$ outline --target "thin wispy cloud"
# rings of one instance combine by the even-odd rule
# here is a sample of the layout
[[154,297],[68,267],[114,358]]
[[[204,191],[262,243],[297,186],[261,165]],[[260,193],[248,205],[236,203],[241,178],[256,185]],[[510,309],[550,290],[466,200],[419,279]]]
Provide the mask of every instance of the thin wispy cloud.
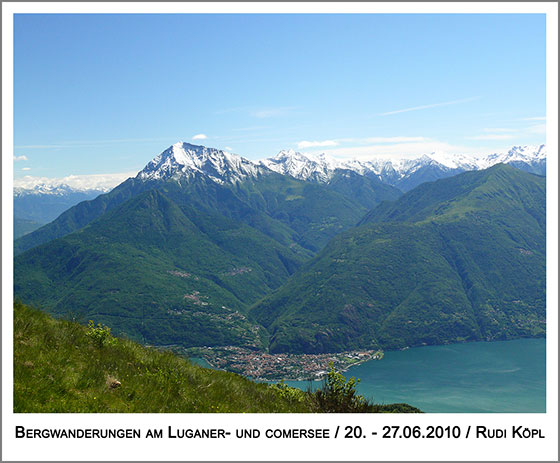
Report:
[[271,128],[271,126],[264,126],[260,125],[262,126],[253,126],[230,129],[233,131],[236,132],[243,132],[260,130],[264,129]]
[[534,125],[526,129],[527,132],[533,134],[537,134],[542,135],[546,134],[546,124],[537,124],[539,125]]
[[508,128],[485,128],[484,127],[483,132],[490,133],[503,133],[514,132],[518,131],[516,129]]
[[406,108],[395,110],[377,114],[379,116],[385,116],[414,111],[429,109],[438,107],[447,106],[458,104],[465,103],[479,99],[481,97],[471,97],[469,98],[463,99],[444,102],[424,105]]
[[13,161],[27,161],[28,159],[25,155],[15,156],[14,154],[13,159]]
[[325,154],[344,159],[371,159],[376,157],[395,158],[413,158],[423,154],[427,154],[435,152],[453,155],[459,154],[470,155],[484,154],[488,151],[488,147],[479,147],[475,148],[460,145],[456,145],[435,139],[425,138],[421,141],[413,142],[375,144],[360,146],[339,147],[315,152],[316,153],[324,152]]
[[274,108],[267,108],[261,109],[251,112],[251,116],[261,119],[276,117],[286,115],[295,109],[295,107],[278,107]]
[[235,107],[218,109],[219,110],[214,111],[214,114],[219,115],[232,113],[237,112],[248,111],[252,108],[248,106],[243,106],[239,107]]
[[297,143],[297,147],[300,149],[310,148],[313,147],[322,147],[337,146],[339,143],[333,140],[325,140],[323,141],[301,141]]
[[192,140],[204,140],[208,138],[206,134],[200,133],[201,134],[197,134],[192,137]]
[[28,171],[32,169],[29,167],[25,167],[20,170],[24,171]]
[[535,135],[542,135],[546,134],[546,124],[538,124],[518,129],[508,128],[485,128],[481,130],[485,133],[472,136],[467,136],[464,138],[471,140],[509,140],[517,137],[521,137],[528,134]]
[[233,151],[233,148],[228,146],[225,146],[224,149],[229,151]]
[[546,119],[546,117],[528,117],[530,118],[525,118],[519,120],[526,121],[545,121]]
[[258,136],[252,137],[215,137],[220,138],[219,142],[222,144],[227,144],[229,145],[234,144],[236,145],[240,143],[246,144],[253,143],[263,142],[272,143],[281,142],[287,144],[291,142],[286,142],[286,137]]
[[429,139],[422,137],[397,136],[395,137],[375,137],[353,138],[341,138],[319,141],[301,141],[297,143],[297,149],[303,149],[321,147],[332,147],[344,144],[364,145],[365,144],[384,144],[399,143],[422,142],[428,141]]
[[486,134],[467,137],[466,138],[470,140],[505,140],[514,138],[514,135],[510,134],[500,134],[494,133],[496,134]]
[[74,140],[58,142],[50,144],[22,145],[16,145],[15,148],[22,149],[63,149],[81,147],[91,147],[101,145],[106,145],[128,143],[136,143],[160,141],[167,141],[174,138],[172,137],[161,137],[157,138],[136,138],[116,139],[94,140]]
[[92,146],[90,145],[85,145],[87,144],[80,145],[72,144],[74,145],[62,144],[45,144],[41,145],[16,145],[15,148],[22,149],[43,149],[64,148],[72,148],[77,147]]
[[[234,113],[244,113],[252,117],[260,119],[265,119],[279,116],[283,116],[288,114],[297,108],[292,106],[272,107],[268,107],[260,108],[253,106],[243,106],[239,107],[226,108],[215,111],[214,114],[219,115]],[[243,128],[241,129],[236,129],[241,131],[246,130]],[[254,128],[249,128],[247,129],[251,130]]]
[[364,144],[373,143],[396,143],[417,142],[421,142],[429,140],[424,137],[395,136],[397,137],[376,137],[354,138],[346,138],[336,139],[337,142],[344,143],[360,143]]

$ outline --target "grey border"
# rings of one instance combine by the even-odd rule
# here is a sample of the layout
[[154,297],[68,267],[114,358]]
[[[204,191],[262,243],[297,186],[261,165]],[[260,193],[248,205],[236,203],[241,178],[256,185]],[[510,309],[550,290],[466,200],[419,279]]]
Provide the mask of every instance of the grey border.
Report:
[[[526,3],[526,0],[493,0],[494,2],[503,3]],[[304,0],[308,2],[321,3],[336,3],[342,0]],[[153,0],[118,0],[129,3],[148,3],[153,2]],[[241,0],[245,2],[256,3],[272,3],[272,0]],[[15,0],[8,2],[1,1],[0,3],[31,3],[33,0]],[[57,2],[66,3],[81,3],[81,0],[56,0]],[[3,396],[3,373],[0,368],[0,390]],[[421,460],[400,460],[386,463],[403,463],[417,461],[421,463]],[[294,463],[288,460],[259,460],[265,462],[279,462]],[[441,3],[458,3],[460,2],[441,0],[431,0],[432,2]],[[106,460],[79,460],[86,462],[93,462],[106,463]],[[0,435],[3,435],[3,420],[0,415]],[[366,0],[352,0],[353,2],[362,3],[377,3]],[[224,461],[236,461],[234,460],[216,460],[214,461],[205,461],[200,463],[212,463]],[[473,460],[446,460],[456,462],[469,462],[478,463]],[[543,3],[559,3],[555,0],[538,0]],[[171,3],[190,3],[177,0],[164,0]],[[158,460],[158,462],[165,463],[177,463],[173,460]],[[113,0],[95,0],[99,3],[111,3]],[[299,3],[299,0],[281,0],[287,3]],[[2,351],[2,332],[0,331],[0,355]],[[408,0],[409,2],[420,3],[427,3],[422,0]],[[514,461],[512,460],[500,460],[493,463],[504,463]],[[201,0],[210,3],[218,3],[220,0]],[[309,463],[320,462],[324,460],[304,460]],[[483,0],[475,0],[470,3],[487,3]],[[49,0],[34,0],[37,2],[53,3]],[[3,270],[0,266],[0,278],[3,282]],[[406,2],[406,0],[389,0],[398,3]],[[2,259],[3,250],[0,245],[0,262]],[[3,8],[0,11],[0,25],[2,20]],[[2,215],[2,203],[0,200],[0,218]],[[558,426],[560,430],[560,413],[558,413]],[[227,2],[237,2],[240,0],[221,0]],[[560,342],[558,348],[558,358],[560,358]],[[5,460],[0,457],[2,462],[10,462],[13,460]],[[2,171],[2,165],[0,162],[0,180]],[[135,462],[141,460],[117,460]],[[558,285],[560,288],[560,275],[558,275]],[[558,445],[558,452],[560,455],[560,439]],[[557,198],[560,205],[560,190]],[[543,462],[556,461],[554,460],[539,460]],[[560,164],[559,162],[558,173],[560,179]],[[1,51],[2,39],[0,35],[0,49]],[[0,190],[0,199],[2,199],[3,192]],[[558,329],[560,333],[560,319],[559,319]],[[384,461],[372,460],[381,463],[385,463]],[[560,235],[557,242],[560,246]],[[0,297],[3,289],[0,286]],[[2,223],[2,231],[6,224]],[[0,319],[0,330],[2,325],[2,320]],[[560,372],[557,378],[557,382],[560,378]],[[2,117],[0,113],[0,122],[2,122]],[[362,463],[361,459],[355,463]],[[13,227],[13,222],[9,225]]]

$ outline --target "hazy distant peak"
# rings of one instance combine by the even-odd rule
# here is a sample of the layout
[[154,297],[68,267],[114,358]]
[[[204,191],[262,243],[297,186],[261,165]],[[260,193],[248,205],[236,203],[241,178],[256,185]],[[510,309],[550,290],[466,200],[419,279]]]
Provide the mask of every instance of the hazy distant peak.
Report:
[[124,172],[126,173],[106,174],[78,175],[72,175],[62,178],[54,178],[27,176],[20,178],[14,180],[14,196],[20,196],[32,194],[35,195],[64,195],[77,192],[104,192],[109,191],[117,185],[128,178],[134,176],[134,172]]

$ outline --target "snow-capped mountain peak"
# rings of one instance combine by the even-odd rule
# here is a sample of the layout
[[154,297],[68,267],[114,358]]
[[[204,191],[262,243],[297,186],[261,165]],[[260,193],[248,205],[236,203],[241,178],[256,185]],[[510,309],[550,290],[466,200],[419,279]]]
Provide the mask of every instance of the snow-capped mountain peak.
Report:
[[231,183],[263,173],[262,167],[238,155],[217,149],[183,142],[177,142],[150,161],[143,170],[138,173],[137,178],[144,180],[153,180],[173,178],[191,177],[198,174],[207,176],[218,183]]
[[293,149],[285,149],[287,150],[282,150],[272,159],[279,159],[277,160],[283,159],[300,158],[304,156],[302,154],[297,152]]
[[[366,160],[350,159],[340,160],[332,158],[324,154],[314,154],[300,153],[293,150],[283,150],[274,157],[262,160],[261,164],[276,172],[300,179],[321,182],[328,182],[334,174],[335,170],[340,169],[352,170],[362,175],[373,176],[386,183],[397,186],[418,172],[422,172],[423,181],[456,174],[464,171],[484,169],[498,163],[508,163],[528,171],[535,173],[543,174],[546,162],[546,152],[545,145],[537,146],[515,146],[506,152],[480,156],[434,152],[413,158],[390,158],[382,157]],[[407,188],[418,183],[411,181]]]
[[337,168],[339,163],[334,159],[329,157],[324,154],[314,155],[297,152],[292,149],[280,151],[277,155],[272,158],[262,160],[260,164],[271,170],[284,175],[289,175],[295,178],[303,180],[312,180],[322,182],[326,182],[331,178],[333,171]]
[[485,158],[480,159],[479,168],[486,168],[498,163],[510,163],[514,165],[521,163],[532,165],[542,162],[546,160],[546,147],[543,143],[542,145],[532,146],[514,146],[505,153],[494,153],[484,157]]

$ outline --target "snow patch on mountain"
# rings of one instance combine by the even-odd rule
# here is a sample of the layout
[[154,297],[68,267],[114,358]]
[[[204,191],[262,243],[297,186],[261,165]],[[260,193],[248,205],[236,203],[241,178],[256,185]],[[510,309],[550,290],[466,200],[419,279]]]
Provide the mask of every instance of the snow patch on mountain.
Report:
[[538,166],[546,161],[546,149],[544,144],[537,146],[515,146],[505,153],[495,153],[481,157],[459,154],[437,153],[426,154],[416,158],[404,158],[398,159],[376,158],[367,161],[354,159],[346,160],[336,159],[323,154],[309,154],[297,152],[293,150],[284,150],[274,157],[260,161],[261,164],[276,172],[304,180],[310,180],[326,183],[331,179],[337,169],[346,169],[354,171],[362,175],[374,175],[386,183],[394,184],[398,181],[412,176],[421,169],[427,169],[438,170],[441,174],[484,169],[499,163],[523,164],[527,166]]
[[150,161],[143,170],[138,173],[137,178],[144,180],[175,179],[192,177],[198,174],[204,175],[218,183],[234,183],[250,177],[255,177],[268,171],[261,166],[238,155],[225,151],[183,142],[178,142],[167,149]]
[[342,163],[323,154],[318,155],[302,154],[291,149],[280,151],[275,157],[260,161],[260,164],[274,171],[283,175],[289,175],[295,178],[303,180],[313,180],[321,182],[325,182],[330,179],[335,169],[342,168]]
[[480,160],[479,166],[480,170],[486,168],[498,163],[513,163],[520,162],[532,165],[546,160],[546,147],[544,144],[537,146],[515,146],[505,153],[495,153],[487,156]]
[[[434,153],[426,154],[414,159],[408,158],[395,159],[375,158],[366,161],[354,159],[337,159],[324,154],[299,153],[292,149],[281,151],[274,157],[254,162],[227,151],[182,142],[178,142],[158,155],[136,174],[137,179],[148,180],[189,178],[197,175],[203,175],[219,184],[233,183],[273,172],[303,180],[327,183],[337,170],[350,170],[362,175],[373,176],[388,184],[397,185],[414,177],[415,173],[428,170],[432,171],[432,178],[455,174],[463,171],[484,169],[498,163],[507,163],[538,174],[544,174],[546,163],[546,146],[514,146],[506,152],[494,153],[484,156],[455,155],[446,153]],[[107,192],[128,178],[136,176],[132,171],[126,173],[85,175],[72,175],[62,178],[52,178],[27,176],[14,180],[14,196],[19,197],[27,195],[55,195],[62,196],[78,192]]]

